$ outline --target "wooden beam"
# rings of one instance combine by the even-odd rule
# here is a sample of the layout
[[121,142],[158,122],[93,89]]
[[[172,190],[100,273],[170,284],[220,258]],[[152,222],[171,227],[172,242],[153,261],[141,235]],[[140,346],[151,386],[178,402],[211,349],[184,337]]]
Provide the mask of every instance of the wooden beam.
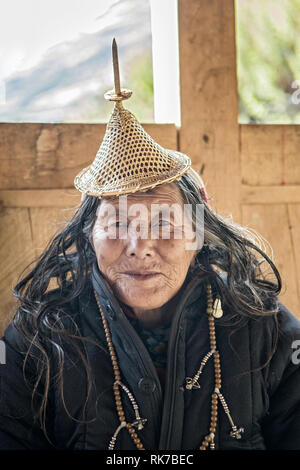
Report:
[[[20,189],[43,189],[72,188],[75,177],[80,170],[92,163],[104,136],[106,124],[47,124],[25,123],[0,123],[0,187],[5,190]],[[162,147],[177,150],[177,130],[174,124],[144,124],[144,128]]]
[[235,20],[234,1],[212,0],[178,0],[179,14],[180,75],[181,87],[181,113],[180,150],[190,156],[194,167],[202,174],[209,196],[213,196],[215,209],[225,215],[232,214],[235,220],[240,220],[240,181],[238,107],[236,67],[235,32]]
[[250,125],[240,125],[240,145],[241,155],[242,181],[244,184],[257,186],[299,185],[300,181],[299,149],[300,145],[300,128],[296,125]]
[[241,204],[265,204],[296,203],[300,203],[300,186],[295,185],[263,186],[253,186],[241,185]]
[[44,190],[0,190],[0,207],[48,207],[63,208],[70,207],[72,208],[79,204],[81,199],[81,193],[75,189],[46,189]]
[[[297,285],[298,297],[300,300],[300,252],[299,248],[300,244],[300,204],[289,204],[288,207],[289,222],[291,233],[292,247],[296,266],[297,278]],[[300,313],[298,315],[300,318]]]
[[256,205],[244,205],[242,208],[242,221],[243,225],[247,226],[262,235],[269,244],[273,251],[266,249],[267,253],[271,256],[282,277],[283,285],[282,293],[280,297],[282,302],[299,318],[300,304],[300,300],[298,295],[297,274],[293,243],[290,227],[288,208],[287,204],[281,204],[265,205],[260,204]]
[[1,298],[0,317],[0,336],[8,324],[11,320],[16,310],[16,299],[12,293],[14,286],[19,282],[19,277],[28,264],[34,259],[34,251],[32,243],[32,232],[29,211],[27,208],[7,208],[1,211],[0,251],[1,266],[0,279],[0,294]]

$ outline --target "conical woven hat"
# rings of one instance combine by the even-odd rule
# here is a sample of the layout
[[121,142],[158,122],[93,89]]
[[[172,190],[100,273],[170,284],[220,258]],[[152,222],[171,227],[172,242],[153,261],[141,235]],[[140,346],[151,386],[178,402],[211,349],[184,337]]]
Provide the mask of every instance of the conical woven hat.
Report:
[[115,84],[115,90],[105,93],[105,98],[111,101],[115,101],[115,107],[106,128],[106,133],[94,160],[91,165],[81,171],[74,180],[75,187],[84,194],[96,196],[110,196],[149,190],[160,184],[167,183],[177,180],[191,168],[191,161],[189,157],[179,152],[165,149],[153,140],[143,128],[132,113],[123,107],[122,100],[129,98],[131,94],[130,90],[120,88],[117,49],[114,39],[113,44],[113,57]]

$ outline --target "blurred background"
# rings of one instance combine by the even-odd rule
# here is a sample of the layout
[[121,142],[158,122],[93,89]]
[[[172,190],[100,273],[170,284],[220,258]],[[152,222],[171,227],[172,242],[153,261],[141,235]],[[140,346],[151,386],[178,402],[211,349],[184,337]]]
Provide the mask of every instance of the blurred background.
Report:
[[[103,99],[104,92],[112,87],[112,70],[110,58],[111,37],[117,37],[121,60],[121,83],[134,91],[131,101],[131,109],[141,122],[173,122],[180,124],[178,113],[170,106],[173,98],[169,98],[169,112],[159,119],[158,110],[155,115],[153,72],[153,28],[157,20],[151,23],[151,11],[161,3],[157,0],[56,0],[2,0],[0,22],[0,122],[76,122],[89,123],[106,122],[112,106]],[[300,123],[300,47],[298,36],[300,29],[300,0],[235,0],[235,7],[238,93],[239,97],[239,123],[296,124]],[[157,41],[167,48],[177,47],[176,37],[162,37],[162,27],[160,32],[156,33]],[[179,90],[172,94],[179,100]],[[165,0],[165,4],[175,3]]]
[[300,124],[300,95],[299,91],[300,83],[300,44],[299,40],[300,24],[300,0],[239,0],[235,2],[236,12],[237,71],[239,100],[239,123],[289,124],[291,123]]
[[5,122],[74,122],[90,123],[107,121],[112,106],[103,99],[104,92],[113,87],[111,52],[112,37],[116,37],[119,49],[121,81],[121,85],[125,87],[130,85],[134,92],[131,101],[131,109],[138,114],[142,121],[154,121],[151,24],[149,0],[50,0],[2,0],[0,20],[0,75],[3,88],[5,84],[6,103],[0,106],[0,121]]

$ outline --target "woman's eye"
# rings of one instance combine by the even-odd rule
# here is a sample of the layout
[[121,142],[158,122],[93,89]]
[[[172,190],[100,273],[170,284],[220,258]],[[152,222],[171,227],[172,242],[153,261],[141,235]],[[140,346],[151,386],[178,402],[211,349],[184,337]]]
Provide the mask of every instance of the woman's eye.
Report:
[[113,222],[108,226],[113,227],[120,228],[120,225],[121,227],[123,223],[120,221],[116,221],[114,222]]
[[162,218],[159,222],[160,227],[161,226],[165,226],[170,225],[170,222],[168,220],[164,220]]

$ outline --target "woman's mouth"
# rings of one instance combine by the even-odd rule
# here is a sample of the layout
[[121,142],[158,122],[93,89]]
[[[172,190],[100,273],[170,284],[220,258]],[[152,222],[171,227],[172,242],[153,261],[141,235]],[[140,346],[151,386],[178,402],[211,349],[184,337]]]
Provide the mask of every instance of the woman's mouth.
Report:
[[137,281],[141,281],[153,279],[156,277],[157,277],[162,273],[154,272],[145,273],[137,272],[125,272],[127,273],[123,273],[130,278],[135,280]]

